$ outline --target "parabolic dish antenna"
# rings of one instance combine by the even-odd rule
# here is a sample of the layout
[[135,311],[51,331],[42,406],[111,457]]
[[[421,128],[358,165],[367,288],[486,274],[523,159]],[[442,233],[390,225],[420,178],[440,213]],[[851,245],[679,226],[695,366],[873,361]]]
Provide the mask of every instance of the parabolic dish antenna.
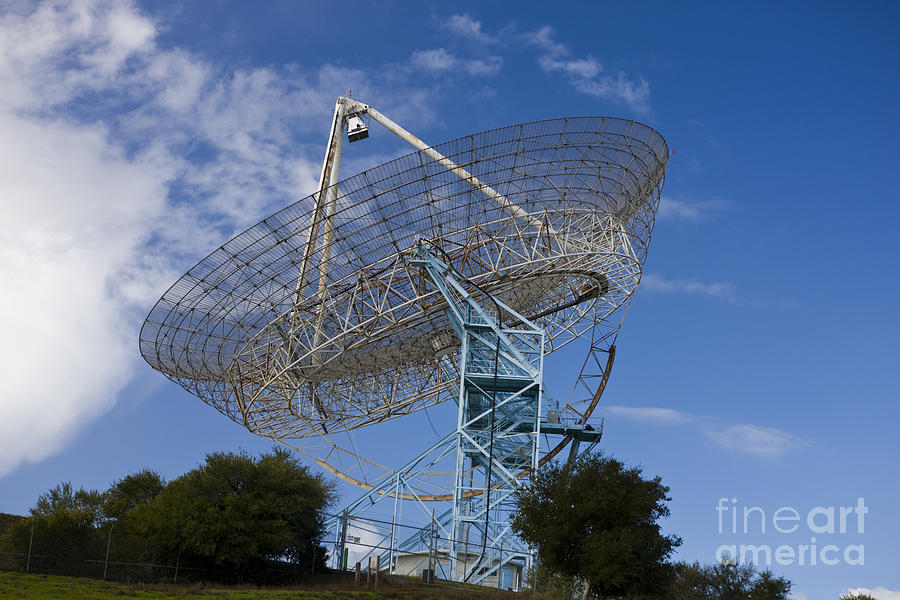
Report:
[[[140,351],[148,364],[251,431],[295,446],[341,477],[384,496],[391,489],[382,484],[398,471],[380,465],[336,438],[359,428],[407,415],[448,400],[460,401],[468,365],[480,342],[487,373],[512,375],[542,363],[516,351],[515,331],[528,329],[541,357],[590,332],[593,352],[609,352],[641,275],[669,155],[665,141],[654,129],[633,121],[606,117],[572,117],[519,124],[474,134],[430,147],[373,108],[348,98],[338,99],[318,191],[272,215],[224,244],[188,271],[158,300],[140,332]],[[373,119],[416,147],[417,151],[343,180],[339,178],[344,128],[353,142],[369,136],[363,118]],[[537,372],[531,392],[504,392],[534,395],[542,433],[559,433],[566,442],[594,439],[583,431],[599,394],[573,395],[566,404],[548,400]],[[437,468],[411,473],[391,492],[396,497],[435,500],[462,497],[452,465],[440,478]],[[481,339],[466,315],[484,309]],[[607,377],[609,365],[600,362],[597,371]],[[476,460],[464,468],[470,473],[480,468]]]

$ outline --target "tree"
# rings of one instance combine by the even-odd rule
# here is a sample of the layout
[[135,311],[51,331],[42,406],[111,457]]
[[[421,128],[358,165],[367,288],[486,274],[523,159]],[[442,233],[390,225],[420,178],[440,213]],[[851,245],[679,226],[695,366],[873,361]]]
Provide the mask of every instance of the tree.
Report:
[[758,573],[752,565],[741,565],[727,560],[717,564],[703,567],[697,563],[691,564],[682,563],[675,566],[675,575],[669,591],[666,597],[672,600],[788,600],[792,584],[787,579],[775,577],[769,569]]
[[525,574],[525,585],[534,590],[539,590],[543,596],[570,599],[581,596],[584,591],[584,581],[576,577],[552,571],[545,565],[539,563],[530,567]]
[[91,527],[98,526],[103,521],[103,513],[102,509],[106,496],[97,490],[88,490],[80,489],[74,492],[70,482],[63,482],[39,497],[35,505],[31,510],[32,516],[39,517],[48,517],[58,514],[67,513],[86,526]]
[[106,493],[106,499],[103,505],[103,513],[107,518],[120,521],[131,511],[137,507],[152,502],[166,489],[166,484],[163,478],[156,472],[149,469],[145,469],[139,472],[129,475],[115,482]]
[[285,448],[253,458],[245,453],[209,453],[204,464],[168,484],[155,472],[146,469],[114,482],[107,492],[75,490],[66,481],[39,497],[30,518],[12,519],[0,542],[0,547],[22,555],[27,552],[33,536],[31,568],[46,572],[98,576],[108,549],[111,561],[175,565],[219,570],[201,572],[204,578],[228,577],[236,572],[271,581],[270,568],[280,578],[294,577],[299,569],[284,569],[284,560],[293,562],[307,572],[311,566],[324,567],[325,551],[317,544],[323,532],[324,510],[334,497],[333,486],[314,476]]
[[788,600],[792,584],[790,581],[784,578],[776,577],[770,570],[765,570],[760,573],[753,583],[749,591],[749,600]]
[[163,549],[164,558],[174,561],[177,557],[194,565],[252,571],[268,560],[287,559],[298,564],[308,564],[316,558],[321,565],[325,555],[317,546],[323,530],[324,509],[333,499],[332,486],[310,473],[288,450],[276,448],[272,453],[255,458],[245,453],[215,453],[207,455],[205,464],[172,481],[154,501],[136,507],[132,513],[138,532],[156,541],[157,547]]
[[640,468],[626,467],[622,462],[599,453],[585,455],[567,465],[554,463],[533,475],[530,484],[518,492],[512,526],[527,544],[537,549],[539,560],[550,570],[586,581],[584,595],[604,596],[655,593],[665,588],[672,571],[667,559],[682,540],[676,536],[662,534],[657,520],[668,515],[669,488],[661,483],[661,478],[644,479]]
[[141,513],[138,509],[153,503],[166,488],[166,483],[158,473],[149,469],[144,469],[114,482],[106,493],[106,499],[103,505],[103,513],[108,522],[109,529],[105,531],[105,538],[109,544],[110,555],[119,561],[135,563],[141,562],[158,564],[165,556],[164,549],[159,547],[153,540],[146,537],[140,527],[140,520],[136,517]]
[[18,553],[26,553],[30,547],[32,554],[43,557],[43,567],[64,574],[84,574],[86,568],[83,558],[102,558],[102,542],[97,529],[103,521],[102,507],[106,495],[96,490],[74,490],[69,482],[63,482],[39,497],[31,511],[31,517],[14,522],[5,534],[2,545]]

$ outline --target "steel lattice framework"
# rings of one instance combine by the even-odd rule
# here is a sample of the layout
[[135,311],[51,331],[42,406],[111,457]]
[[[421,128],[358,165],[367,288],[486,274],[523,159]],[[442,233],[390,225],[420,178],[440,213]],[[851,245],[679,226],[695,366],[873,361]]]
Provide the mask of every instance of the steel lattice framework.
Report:
[[[423,244],[440,251],[440,258],[470,290],[472,306],[501,305],[539,329],[542,357],[590,331],[592,348],[578,382],[584,387],[564,403],[544,402],[560,412],[562,424],[586,425],[608,376],[617,332],[641,276],[669,155],[665,140],[650,127],[633,121],[604,117],[573,117],[519,124],[470,135],[431,148],[367,105],[342,97],[337,104],[319,190],[242,232],[194,266],[165,293],[147,317],[140,335],[141,353],[150,365],[249,430],[299,448],[331,472],[369,491],[372,496],[420,501],[452,499],[475,466],[438,471],[438,460],[415,460],[401,469],[384,468],[365,454],[337,443],[334,434],[404,416],[460,395],[461,360],[460,329],[448,312],[448,296],[422,259]],[[341,137],[348,118],[368,115],[420,150],[340,181]],[[563,441],[544,450],[545,461],[581,434],[556,425]],[[446,458],[446,439],[430,449]]]

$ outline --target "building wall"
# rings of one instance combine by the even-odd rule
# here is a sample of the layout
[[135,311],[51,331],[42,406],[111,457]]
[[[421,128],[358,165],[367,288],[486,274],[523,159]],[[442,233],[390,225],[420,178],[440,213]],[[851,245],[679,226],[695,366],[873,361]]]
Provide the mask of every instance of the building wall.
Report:
[[[416,553],[414,554],[404,554],[397,557],[395,570],[396,574],[421,577],[423,571],[428,568],[428,553]],[[510,589],[517,590],[521,582],[523,569],[521,565],[507,564],[502,569],[501,579],[502,589]],[[445,554],[438,557],[434,566],[436,579],[449,579],[450,569],[449,558]],[[481,585],[494,588],[498,588],[498,579],[496,573],[485,578]],[[477,560],[477,555],[471,555],[467,562],[471,563]]]

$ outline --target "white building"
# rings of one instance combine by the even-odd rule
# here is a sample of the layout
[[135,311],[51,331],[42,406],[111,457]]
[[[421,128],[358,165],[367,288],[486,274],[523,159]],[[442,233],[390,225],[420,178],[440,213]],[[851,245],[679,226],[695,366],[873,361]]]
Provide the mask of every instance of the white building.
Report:
[[[494,572],[483,580],[481,586],[518,591],[523,583],[524,565],[517,561],[506,561],[501,568],[499,583],[496,570],[497,561],[493,559],[492,563],[487,563],[480,569],[479,574],[494,569]],[[403,553],[396,556],[394,572],[399,575],[404,575],[421,577],[429,565],[429,555],[427,551],[411,553]],[[441,550],[436,553],[433,566],[435,578],[450,580],[450,563],[448,550]],[[460,568],[465,568],[477,562],[479,558],[479,553],[460,553],[458,557]]]

